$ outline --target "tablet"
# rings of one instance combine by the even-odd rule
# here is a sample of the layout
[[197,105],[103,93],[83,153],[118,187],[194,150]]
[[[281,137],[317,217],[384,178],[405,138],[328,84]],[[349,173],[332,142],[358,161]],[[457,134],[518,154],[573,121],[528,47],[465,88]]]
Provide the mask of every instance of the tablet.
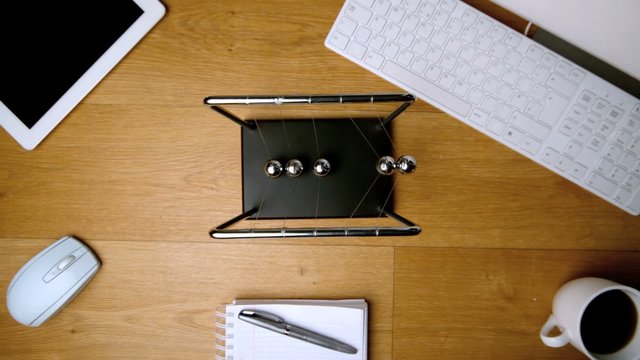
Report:
[[8,1],[0,4],[0,47],[2,54],[0,64],[0,125],[23,147],[28,150],[35,148],[53,129],[144,36],[165,15],[165,7],[157,0],[87,0],[54,1]]

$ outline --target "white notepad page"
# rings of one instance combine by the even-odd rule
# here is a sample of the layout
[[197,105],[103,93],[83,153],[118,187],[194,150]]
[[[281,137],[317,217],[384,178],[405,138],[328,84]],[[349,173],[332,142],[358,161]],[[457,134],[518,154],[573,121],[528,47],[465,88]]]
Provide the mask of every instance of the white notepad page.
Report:
[[[226,328],[226,334],[232,349],[227,349],[226,360],[270,360],[274,359],[283,360],[293,359],[318,360],[360,360],[367,359],[367,304],[362,300],[324,301],[320,300],[264,301],[247,301],[239,300],[226,307],[226,313],[234,317],[229,319],[233,325]],[[330,337],[353,346],[359,350],[357,354],[347,354],[305,342],[252,325],[237,318],[238,313],[244,309],[262,310],[283,318],[286,322]]]

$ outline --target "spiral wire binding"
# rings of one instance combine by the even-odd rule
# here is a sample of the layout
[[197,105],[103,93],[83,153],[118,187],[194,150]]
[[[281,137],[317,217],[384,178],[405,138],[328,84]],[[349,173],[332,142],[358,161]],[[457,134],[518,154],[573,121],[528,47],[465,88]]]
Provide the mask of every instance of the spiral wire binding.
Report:
[[233,323],[227,319],[233,319],[234,314],[231,312],[226,312],[226,305],[220,305],[215,308],[215,320],[214,324],[216,328],[214,336],[215,336],[215,360],[233,360],[233,356],[226,353],[234,348],[230,341],[233,337],[232,335],[227,335],[226,329],[233,327]]

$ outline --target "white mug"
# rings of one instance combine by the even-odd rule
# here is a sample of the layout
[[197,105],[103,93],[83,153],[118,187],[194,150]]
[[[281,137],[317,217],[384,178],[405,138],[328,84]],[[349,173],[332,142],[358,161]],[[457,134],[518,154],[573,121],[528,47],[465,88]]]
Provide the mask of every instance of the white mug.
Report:
[[[640,316],[640,291],[605,279],[590,277],[573,280],[563,285],[557,292],[553,301],[553,312],[540,331],[540,337],[544,344],[551,347],[560,347],[569,343],[592,360],[604,359],[611,360],[640,360],[640,324],[638,320]],[[599,353],[597,348],[604,349],[602,344],[598,344],[598,338],[604,338],[618,335],[616,331],[628,333],[628,338],[626,335],[617,338],[621,343],[606,352]],[[600,328],[593,326],[598,314],[606,321],[613,321],[628,312],[628,324],[624,324],[625,330],[621,330],[623,322],[619,322],[615,324],[602,324]],[[605,302],[613,297],[619,300],[617,306],[606,306]],[[548,335],[556,327],[561,333],[556,336]],[[618,312],[612,316],[608,311]]]

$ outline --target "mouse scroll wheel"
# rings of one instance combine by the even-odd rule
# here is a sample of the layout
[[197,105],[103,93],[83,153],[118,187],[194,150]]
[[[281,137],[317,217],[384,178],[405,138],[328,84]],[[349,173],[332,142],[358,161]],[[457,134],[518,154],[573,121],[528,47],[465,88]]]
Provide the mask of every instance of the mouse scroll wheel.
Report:
[[65,269],[68,266],[76,259],[76,256],[74,255],[69,255],[60,261],[57,266],[58,269],[61,270]]

